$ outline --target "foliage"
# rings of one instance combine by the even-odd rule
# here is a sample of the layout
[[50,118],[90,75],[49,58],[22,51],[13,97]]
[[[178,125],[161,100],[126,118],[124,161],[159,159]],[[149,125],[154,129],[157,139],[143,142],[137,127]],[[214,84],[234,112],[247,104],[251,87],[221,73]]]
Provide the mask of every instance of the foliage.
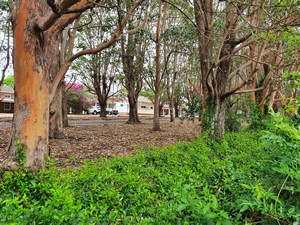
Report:
[[83,111],[81,110],[86,110],[90,107],[92,103],[87,97],[84,91],[83,90],[83,86],[80,84],[75,84],[67,83],[66,86],[68,89],[68,91],[66,93],[67,104],[69,111],[73,112],[71,113],[79,114]]
[[238,114],[239,111],[233,108],[229,107],[226,111],[226,120],[225,129],[228,131],[233,132],[238,132],[241,127],[241,122],[240,118]]
[[39,171],[34,175],[26,171],[0,173],[0,224],[7,224],[243,224],[247,223],[272,224],[291,224],[296,221],[300,223],[300,203],[299,199],[300,189],[299,165],[300,159],[299,154],[300,138],[299,127],[288,125],[284,118],[278,114],[273,114],[275,120],[269,121],[270,126],[268,131],[253,130],[237,133],[227,133],[222,141],[217,142],[211,139],[208,132],[191,143],[183,143],[161,149],[142,149],[136,156],[105,159],[87,163],[78,170],[57,169],[53,168],[46,171]]
[[18,157],[17,158],[17,164],[20,169],[25,163],[26,161],[26,156],[25,145],[23,144],[19,141],[15,141],[14,146],[15,144],[16,152]]
[[244,186],[253,192],[253,196],[252,200],[245,202],[245,208],[250,208],[254,211],[271,218],[265,222],[272,221],[276,221],[280,224],[290,224],[294,221],[300,222],[300,204],[299,200],[300,194],[300,178],[299,174],[300,162],[300,153],[299,149],[300,143],[300,128],[299,124],[294,124],[293,121],[283,116],[282,112],[277,112],[271,111],[271,113],[273,120],[268,123],[269,128],[261,139],[267,140],[272,146],[270,153],[270,161],[273,165],[270,169],[268,176],[272,177],[267,184],[262,185],[262,182],[255,185]]
[[147,98],[153,102],[154,102],[154,94],[153,90],[149,89],[142,89],[139,94],[139,95]]
[[201,109],[201,99],[195,96],[193,96],[190,101],[186,103],[186,107],[183,110],[183,118],[193,118],[197,115],[199,116]]
[[4,79],[3,84],[4,85],[9,86],[13,88],[14,86],[14,76],[12,75],[10,76],[8,76],[8,77]]

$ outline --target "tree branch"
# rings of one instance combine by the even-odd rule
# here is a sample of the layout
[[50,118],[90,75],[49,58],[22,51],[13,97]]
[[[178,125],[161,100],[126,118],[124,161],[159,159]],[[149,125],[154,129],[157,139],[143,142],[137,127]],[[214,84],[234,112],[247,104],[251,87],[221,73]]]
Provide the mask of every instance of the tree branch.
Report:
[[81,56],[88,54],[95,54],[109,47],[117,41],[122,34],[124,28],[135,9],[146,0],[139,0],[134,4],[128,12],[127,14],[115,31],[110,40],[104,43],[103,43],[96,48],[89,49],[83,50],[77,53],[71,57],[63,64],[55,78],[52,84],[49,92],[49,96],[50,102],[51,102],[55,94],[57,88],[59,84],[68,70],[73,61]]
[[233,94],[237,93],[238,90],[242,88],[242,87],[253,79],[255,74],[258,70],[259,69],[255,69],[252,73],[250,77],[247,81],[245,81],[241,84],[233,89],[227,92],[221,96],[221,100],[222,98],[223,100]]
[[[89,1],[85,0],[66,0],[62,1],[59,5],[54,5],[53,1],[52,0],[47,0],[48,6],[53,10],[49,11],[46,15],[37,18],[37,22],[36,23],[39,29],[43,31],[45,31],[51,28],[56,22],[59,18],[61,18],[64,13],[62,12],[68,12],[69,8],[70,8],[71,13],[75,13],[75,12],[79,14],[86,10],[87,8],[92,7],[91,3]],[[53,3],[49,3],[49,1]]]

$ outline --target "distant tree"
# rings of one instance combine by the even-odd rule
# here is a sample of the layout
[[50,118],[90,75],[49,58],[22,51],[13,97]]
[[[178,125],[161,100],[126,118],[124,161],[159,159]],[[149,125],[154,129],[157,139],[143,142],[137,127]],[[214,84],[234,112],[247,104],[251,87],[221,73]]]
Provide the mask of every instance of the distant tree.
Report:
[[[126,28],[127,34],[122,37],[120,42],[121,44],[121,57],[123,68],[124,78],[121,80],[123,84],[127,91],[127,96],[129,104],[129,120],[125,123],[132,124],[140,123],[138,115],[138,98],[139,94],[142,89],[143,85],[143,74],[144,68],[146,47],[148,46],[149,39],[145,32],[147,23],[148,15],[148,5],[146,5],[138,11],[135,16],[130,19]],[[123,11],[124,7],[127,11],[132,5],[134,1],[129,0],[119,4],[119,22],[124,16]]]
[[3,85],[9,86],[13,88],[14,86],[14,76],[12,75],[7,77],[6,77],[3,82]]
[[81,114],[83,110],[86,110],[86,104],[84,106],[84,103],[86,103],[86,98],[84,91],[83,93],[83,88],[82,84],[73,84],[67,83],[66,86],[68,90],[66,93],[67,105],[68,111],[74,114]]
[[12,28],[11,23],[9,18],[10,14],[10,10],[11,6],[10,5],[10,1],[4,0],[0,2],[0,10],[1,8],[0,15],[0,66],[1,71],[0,78],[0,87],[4,81],[6,74],[7,76],[7,71],[11,62],[11,58],[12,46],[11,41],[12,43]]
[[[118,45],[114,45],[113,48],[107,49],[101,52],[91,55],[83,56],[74,62],[72,69],[73,70],[72,74],[78,77],[81,77],[82,82],[89,92],[96,95],[100,106],[100,117],[106,117],[107,99],[115,95],[113,87],[117,79],[118,70],[117,69],[120,65],[120,61],[119,56],[120,50]],[[112,16],[108,16],[110,12],[106,8],[102,9],[94,9],[92,15],[88,14],[83,16],[80,22],[80,30],[77,41],[77,48],[81,49],[90,48],[95,48],[100,43],[104,42],[114,32],[112,30],[114,23]],[[90,21],[90,16],[94,17],[92,21]]]

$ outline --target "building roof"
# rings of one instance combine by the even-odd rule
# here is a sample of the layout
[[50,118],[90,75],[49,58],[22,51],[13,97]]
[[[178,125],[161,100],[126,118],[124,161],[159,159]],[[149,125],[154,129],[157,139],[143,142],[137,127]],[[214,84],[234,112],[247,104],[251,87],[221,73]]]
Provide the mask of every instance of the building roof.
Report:
[[14,89],[12,87],[8,86],[0,86],[0,92],[7,93],[12,93],[13,94],[14,93]]
[[3,102],[10,103],[14,103],[14,99],[11,99],[5,98],[1,100],[0,101]]
[[139,96],[138,98],[138,102],[145,103],[152,103],[150,99],[146,97],[142,96]]

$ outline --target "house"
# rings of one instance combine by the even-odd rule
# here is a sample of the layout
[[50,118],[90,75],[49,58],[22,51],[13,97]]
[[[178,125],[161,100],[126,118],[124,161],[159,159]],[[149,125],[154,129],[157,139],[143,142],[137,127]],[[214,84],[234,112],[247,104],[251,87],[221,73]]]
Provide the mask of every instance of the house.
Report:
[[[111,97],[111,98],[108,99],[108,107],[119,111],[120,115],[128,115],[129,113],[129,104],[127,98],[123,99]],[[154,105],[152,101],[148,98],[143,96],[139,96],[137,106],[139,115],[150,115],[150,116],[154,114]],[[170,106],[164,105],[162,112],[162,116],[166,116],[169,115],[169,107]]]
[[[128,100],[127,98],[115,97],[110,97],[107,102],[107,107],[114,110],[118,110],[119,114],[125,116],[129,114],[129,105]],[[138,101],[137,108],[138,106],[138,114],[141,115],[150,115],[150,116],[154,114],[154,105],[151,100],[150,101],[147,97],[139,96]],[[163,115],[169,115],[169,108],[168,106],[164,106],[163,109]],[[95,104],[98,105],[96,98],[95,100]]]
[[14,89],[12,87],[6,86],[0,86],[0,113],[13,113],[14,109]]

